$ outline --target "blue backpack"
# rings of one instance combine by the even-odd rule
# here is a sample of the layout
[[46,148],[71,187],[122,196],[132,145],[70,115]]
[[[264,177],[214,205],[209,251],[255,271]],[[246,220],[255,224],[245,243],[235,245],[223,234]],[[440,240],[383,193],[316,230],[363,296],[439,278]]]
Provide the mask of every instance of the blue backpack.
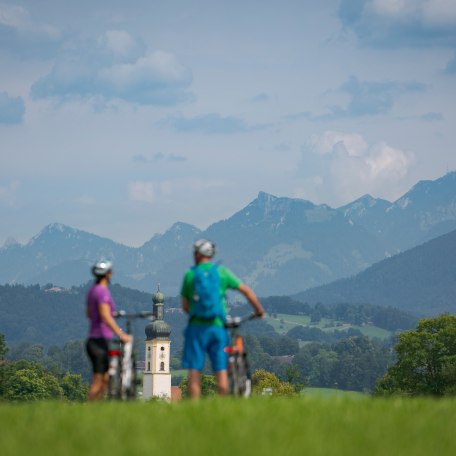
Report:
[[193,303],[191,315],[193,317],[204,320],[211,320],[219,316],[224,321],[226,317],[225,309],[220,294],[220,279],[217,265],[213,265],[211,268],[207,269],[198,268],[197,266],[192,267],[194,274],[194,293],[192,303]]

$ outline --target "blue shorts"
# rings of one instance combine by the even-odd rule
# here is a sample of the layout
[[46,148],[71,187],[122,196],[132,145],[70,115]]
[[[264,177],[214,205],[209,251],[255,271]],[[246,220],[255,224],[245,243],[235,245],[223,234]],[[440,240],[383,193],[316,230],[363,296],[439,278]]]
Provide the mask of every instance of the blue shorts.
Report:
[[205,363],[205,354],[208,353],[212,366],[214,372],[222,371],[227,369],[227,355],[224,350],[229,342],[228,334],[225,328],[211,325],[201,324],[189,324],[184,332],[185,338],[182,368],[202,371]]

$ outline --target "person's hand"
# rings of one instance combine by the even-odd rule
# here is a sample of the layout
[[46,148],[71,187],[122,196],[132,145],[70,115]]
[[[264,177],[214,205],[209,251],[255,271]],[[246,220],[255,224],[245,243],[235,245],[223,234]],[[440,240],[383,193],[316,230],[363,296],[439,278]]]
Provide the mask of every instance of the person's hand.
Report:
[[125,344],[132,341],[132,336],[122,332],[119,337],[120,337],[121,342]]
[[257,309],[255,313],[255,315],[259,318],[263,318],[265,314],[264,310],[262,309]]

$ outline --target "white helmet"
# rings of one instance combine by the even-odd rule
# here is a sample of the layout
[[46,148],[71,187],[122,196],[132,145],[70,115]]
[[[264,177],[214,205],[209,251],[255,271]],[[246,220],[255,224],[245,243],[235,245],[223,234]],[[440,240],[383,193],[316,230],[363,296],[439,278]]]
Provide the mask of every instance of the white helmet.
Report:
[[210,241],[204,239],[200,239],[193,244],[194,253],[199,253],[205,257],[212,258],[215,254],[216,250],[215,249],[215,244]]
[[91,269],[92,273],[95,277],[104,277],[107,273],[111,271],[113,265],[111,261],[103,259],[100,259],[96,261],[96,262],[92,267]]

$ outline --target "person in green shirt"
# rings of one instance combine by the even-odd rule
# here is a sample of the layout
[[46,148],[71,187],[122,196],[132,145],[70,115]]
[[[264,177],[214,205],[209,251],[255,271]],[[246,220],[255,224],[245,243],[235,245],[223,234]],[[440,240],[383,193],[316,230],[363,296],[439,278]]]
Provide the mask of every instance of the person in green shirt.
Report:
[[227,356],[224,350],[229,342],[228,333],[224,326],[224,317],[226,313],[226,302],[225,293],[227,289],[235,289],[245,296],[255,311],[256,315],[260,317],[264,315],[264,310],[255,293],[227,268],[220,265],[215,268],[218,275],[219,298],[223,308],[219,315],[209,319],[201,318],[195,315],[196,299],[198,299],[195,293],[195,276],[199,273],[196,269],[207,272],[215,267],[211,260],[215,254],[215,245],[210,241],[202,239],[193,244],[193,250],[195,266],[187,271],[184,276],[181,291],[182,305],[183,309],[189,316],[189,321],[185,331],[185,338],[183,356],[183,367],[188,369],[188,388],[189,396],[194,399],[199,398],[201,391],[201,373],[204,367],[206,352],[209,356],[218,386],[219,395],[226,395],[228,391]]

